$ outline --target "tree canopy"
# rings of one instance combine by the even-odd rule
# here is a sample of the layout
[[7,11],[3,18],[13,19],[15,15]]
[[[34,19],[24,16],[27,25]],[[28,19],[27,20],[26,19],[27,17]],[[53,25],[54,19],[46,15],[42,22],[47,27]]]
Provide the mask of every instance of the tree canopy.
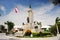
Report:
[[55,5],[56,5],[60,4],[60,0],[48,0]]
[[8,31],[11,31],[14,26],[14,23],[9,21],[5,22],[5,23],[8,27]]

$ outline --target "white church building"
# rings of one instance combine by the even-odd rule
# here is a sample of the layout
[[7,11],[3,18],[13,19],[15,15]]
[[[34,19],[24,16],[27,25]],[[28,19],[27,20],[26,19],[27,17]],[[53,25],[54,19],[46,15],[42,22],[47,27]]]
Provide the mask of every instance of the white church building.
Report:
[[30,5],[28,10],[27,13],[28,11],[27,23],[23,23],[22,26],[24,30],[24,31],[29,30],[31,30],[33,32],[38,32],[42,31],[43,32],[44,31],[41,23],[41,25],[37,25],[39,24],[35,21],[34,23],[34,14],[32,10],[31,5]]
[[[16,31],[15,36],[23,36],[24,34],[27,30],[31,30],[31,32],[44,32],[44,29],[47,29],[51,27],[49,26],[42,26],[41,22],[40,25],[39,25],[37,21],[34,21],[34,15],[30,4],[28,11],[27,10],[28,14],[27,19],[27,23],[23,23],[22,26],[18,26],[21,27],[15,30],[19,30],[19,29],[21,30],[17,32]],[[18,27],[17,25],[16,27]],[[22,31],[22,29],[23,29],[23,30]]]

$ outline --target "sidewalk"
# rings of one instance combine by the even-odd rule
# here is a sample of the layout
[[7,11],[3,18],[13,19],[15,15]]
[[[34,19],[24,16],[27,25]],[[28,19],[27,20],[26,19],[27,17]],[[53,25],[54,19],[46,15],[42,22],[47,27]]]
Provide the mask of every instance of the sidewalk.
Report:
[[57,36],[53,37],[41,38],[21,38],[13,37],[11,36],[12,37],[4,35],[0,36],[0,40],[60,40],[60,34]]

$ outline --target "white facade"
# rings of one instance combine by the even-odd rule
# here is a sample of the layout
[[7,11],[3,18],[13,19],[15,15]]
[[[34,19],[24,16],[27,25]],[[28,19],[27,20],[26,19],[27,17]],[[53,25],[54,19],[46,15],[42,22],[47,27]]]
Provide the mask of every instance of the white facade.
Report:
[[[40,32],[41,30],[40,24],[39,26],[36,21],[35,24],[33,19],[33,17],[34,19],[32,10],[31,6],[30,6],[27,12],[28,12],[28,16],[29,20],[28,19],[29,23],[28,21],[24,26],[23,24],[24,30],[24,31],[29,30],[31,30],[33,32]],[[34,27],[38,26],[37,27],[37,28]]]
[[31,30],[33,27],[33,13],[31,7],[31,5],[28,10],[28,11],[29,23],[28,24]]

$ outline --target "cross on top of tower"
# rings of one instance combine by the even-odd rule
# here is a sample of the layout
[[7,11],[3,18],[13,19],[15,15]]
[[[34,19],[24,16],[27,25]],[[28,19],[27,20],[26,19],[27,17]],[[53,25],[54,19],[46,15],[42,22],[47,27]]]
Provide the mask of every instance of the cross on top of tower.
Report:
[[29,8],[31,8],[31,5],[29,5]]
[[29,7],[28,12],[32,12],[32,9],[30,4]]

